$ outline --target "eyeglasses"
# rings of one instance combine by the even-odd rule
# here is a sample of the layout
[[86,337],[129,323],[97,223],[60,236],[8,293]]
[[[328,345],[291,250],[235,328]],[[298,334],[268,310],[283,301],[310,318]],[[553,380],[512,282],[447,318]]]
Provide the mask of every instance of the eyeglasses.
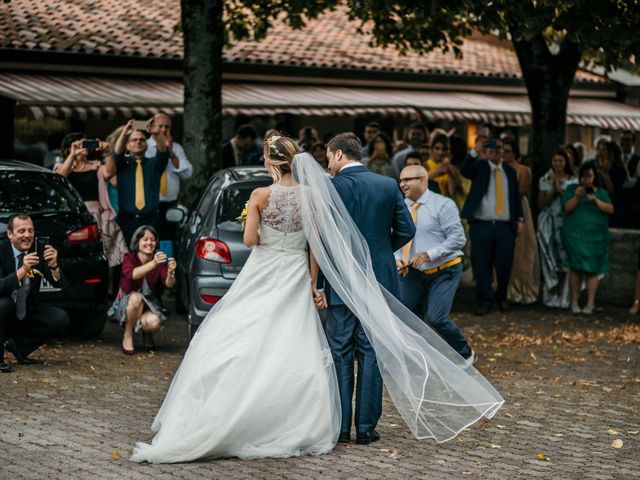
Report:
[[425,177],[423,176],[418,176],[416,177],[411,177],[403,178],[399,179],[399,183],[406,183],[412,180],[417,180]]
[[142,138],[133,138],[129,139],[129,142],[134,143],[145,143],[146,141],[146,139]]

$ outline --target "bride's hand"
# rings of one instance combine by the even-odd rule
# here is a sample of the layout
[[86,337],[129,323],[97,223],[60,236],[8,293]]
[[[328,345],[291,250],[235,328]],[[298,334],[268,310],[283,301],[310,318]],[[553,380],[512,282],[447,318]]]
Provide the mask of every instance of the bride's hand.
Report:
[[328,307],[328,303],[325,292],[323,291],[318,290],[317,288],[313,288],[313,296],[316,309],[323,309]]

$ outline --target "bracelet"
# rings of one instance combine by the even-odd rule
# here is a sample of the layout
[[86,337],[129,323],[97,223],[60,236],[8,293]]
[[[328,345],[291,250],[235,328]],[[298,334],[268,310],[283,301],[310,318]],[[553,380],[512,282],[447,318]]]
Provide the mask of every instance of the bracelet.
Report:
[[55,268],[54,266],[53,266],[48,267],[52,270],[57,270],[59,267],[60,266],[56,264]]

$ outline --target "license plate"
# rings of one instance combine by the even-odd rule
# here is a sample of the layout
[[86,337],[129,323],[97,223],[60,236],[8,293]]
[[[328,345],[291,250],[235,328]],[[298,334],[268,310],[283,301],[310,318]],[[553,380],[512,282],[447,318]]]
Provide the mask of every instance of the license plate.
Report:
[[40,288],[40,292],[56,292],[61,290],[62,289],[53,286],[47,281],[45,277],[41,278]]

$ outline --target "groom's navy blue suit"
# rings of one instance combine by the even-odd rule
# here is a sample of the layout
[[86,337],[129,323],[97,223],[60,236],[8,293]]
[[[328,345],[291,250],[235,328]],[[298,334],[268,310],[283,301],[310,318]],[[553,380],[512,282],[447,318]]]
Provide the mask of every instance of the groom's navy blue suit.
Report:
[[[397,297],[399,285],[394,252],[410,241],[415,234],[415,226],[397,185],[391,178],[373,173],[363,166],[357,165],[343,169],[333,180],[333,184],[356,225],[367,242],[370,251],[374,271],[378,282]],[[358,366],[356,397],[355,426],[358,433],[369,433],[375,428],[382,411],[382,381],[373,349],[357,318],[344,304],[337,294],[329,287],[327,291],[329,307],[326,325],[326,333],[332,352],[338,378],[342,411],[342,433],[350,431],[352,419],[352,402],[354,382],[354,350],[357,350]]]

